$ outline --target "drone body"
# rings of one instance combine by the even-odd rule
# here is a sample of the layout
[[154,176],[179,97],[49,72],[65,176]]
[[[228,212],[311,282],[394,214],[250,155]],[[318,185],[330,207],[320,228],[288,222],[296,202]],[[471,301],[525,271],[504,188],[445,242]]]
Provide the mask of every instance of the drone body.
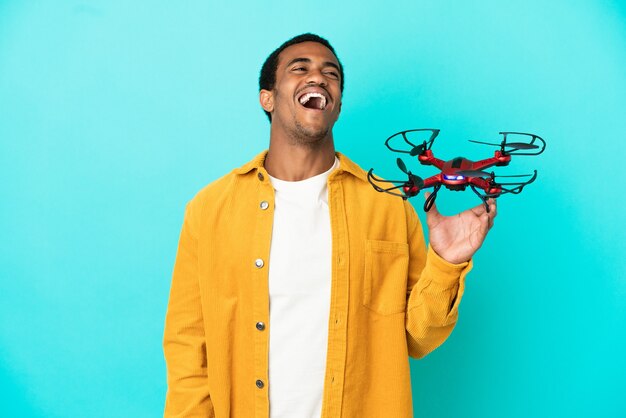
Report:
[[[463,191],[469,186],[481,199],[489,212],[488,198],[495,198],[506,193],[519,194],[526,185],[531,183],[536,179],[537,173],[525,175],[503,176],[496,176],[494,172],[489,173],[483,170],[495,166],[505,166],[510,163],[512,155],[539,155],[544,151],[546,143],[542,138],[536,135],[518,132],[500,132],[504,137],[500,144],[472,141],[477,143],[500,146],[493,157],[477,161],[472,161],[463,157],[458,157],[446,161],[436,158],[431,149],[433,143],[439,132],[439,129],[415,129],[396,133],[387,139],[385,144],[391,151],[416,156],[422,165],[432,165],[439,169],[440,173],[424,179],[410,172],[401,158],[397,158],[397,166],[408,176],[408,180],[384,180],[375,176],[372,168],[368,173],[368,179],[376,191],[389,193],[406,199],[415,196],[423,189],[432,187],[433,191],[424,204],[425,211],[429,210],[436,199],[437,193],[442,186],[454,191]],[[431,138],[417,146],[406,137],[408,133],[430,131]],[[395,148],[390,145],[391,140],[399,136],[403,138],[405,143],[412,147],[409,151]],[[508,135],[519,135],[533,137],[529,142],[519,142],[507,143]],[[496,177],[531,177],[525,181],[504,183],[496,181]],[[384,183],[391,183],[390,187],[380,187]],[[536,150],[533,152],[520,152],[520,150]]]

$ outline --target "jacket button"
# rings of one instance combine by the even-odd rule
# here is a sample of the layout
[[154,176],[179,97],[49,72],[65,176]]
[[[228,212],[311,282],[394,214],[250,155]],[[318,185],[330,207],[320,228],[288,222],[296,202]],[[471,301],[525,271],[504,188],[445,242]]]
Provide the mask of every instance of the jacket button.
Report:
[[259,180],[262,181],[264,180],[264,176],[263,173],[259,172],[258,171],[258,175],[257,175]]
[[256,323],[256,327],[259,331],[263,331],[265,328],[265,324],[262,322],[258,322]]
[[261,258],[255,260],[255,266],[258,268],[262,268],[264,266],[264,262]]
[[269,205],[270,204],[266,201],[262,201],[260,204],[260,208],[263,210],[264,210],[268,209]]
[[256,380],[256,386],[260,389],[264,387],[264,382],[261,380]]

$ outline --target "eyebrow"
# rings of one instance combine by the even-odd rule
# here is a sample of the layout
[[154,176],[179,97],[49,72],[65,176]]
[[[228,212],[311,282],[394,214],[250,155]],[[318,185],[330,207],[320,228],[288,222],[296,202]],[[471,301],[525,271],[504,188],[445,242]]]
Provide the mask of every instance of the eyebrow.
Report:
[[[291,60],[287,65],[287,67],[299,62],[307,63],[311,63],[311,59],[302,57],[298,57]],[[340,69],[338,65],[330,61],[325,61],[327,62],[323,62],[324,66],[329,66],[334,68],[340,71]]]

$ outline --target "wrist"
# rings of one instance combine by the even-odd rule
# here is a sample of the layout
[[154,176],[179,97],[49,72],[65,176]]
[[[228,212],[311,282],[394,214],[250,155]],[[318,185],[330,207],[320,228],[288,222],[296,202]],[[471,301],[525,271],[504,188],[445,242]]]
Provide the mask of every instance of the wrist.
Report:
[[451,264],[456,265],[466,263],[472,258],[462,255],[456,254],[452,251],[447,251],[436,248],[431,246],[432,251],[440,258],[445,261]]
[[452,286],[456,284],[461,273],[469,271],[472,266],[472,260],[458,264],[454,264],[444,259],[434,251],[434,249],[429,244],[427,254],[427,259],[425,269],[431,272],[436,272],[436,282],[443,286]]

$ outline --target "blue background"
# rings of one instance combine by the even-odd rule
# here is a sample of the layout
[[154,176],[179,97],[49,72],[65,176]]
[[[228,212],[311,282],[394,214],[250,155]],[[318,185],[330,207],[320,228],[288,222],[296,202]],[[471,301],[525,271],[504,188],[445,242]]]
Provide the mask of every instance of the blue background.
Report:
[[[467,138],[498,142],[501,129],[535,132],[549,141],[546,152],[538,158],[519,157],[499,173],[516,174],[538,169],[540,178],[520,195],[499,198],[499,216],[470,273],[457,329],[443,346],[422,361],[411,360],[415,417],[626,417],[626,280],[623,164],[626,138],[626,4],[618,1],[481,1],[313,2],[97,1],[5,1],[0,2],[0,415],[10,417],[156,417],[162,414],[166,385],[161,340],[172,269],[185,203],[204,185],[245,162],[268,145],[269,125],[258,103],[257,75],[264,58],[285,39],[308,30],[329,38],[346,68],[346,85],[342,115],[335,129],[336,146],[362,166],[389,178],[398,173],[393,156],[382,147],[385,137],[402,129],[429,127],[442,129],[433,151],[441,158],[464,156],[480,160],[493,150],[466,142]],[[478,203],[473,194],[441,191],[438,201],[441,212],[450,214]],[[435,171],[411,162],[413,171],[425,177]],[[421,194],[413,202],[419,210],[424,200]]]

